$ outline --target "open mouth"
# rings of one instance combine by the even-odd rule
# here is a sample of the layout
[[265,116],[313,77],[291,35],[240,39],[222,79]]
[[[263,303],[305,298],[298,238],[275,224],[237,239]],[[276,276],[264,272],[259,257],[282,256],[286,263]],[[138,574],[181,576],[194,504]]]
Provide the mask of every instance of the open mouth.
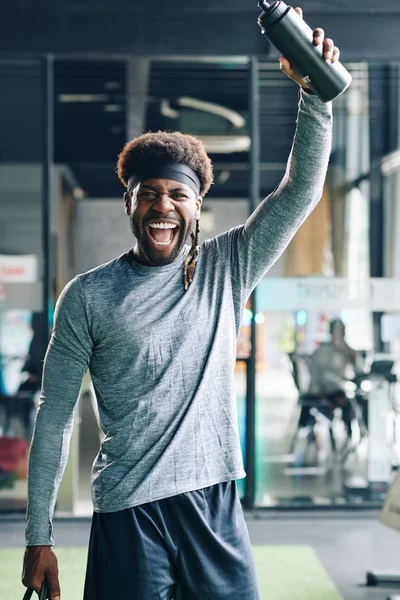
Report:
[[167,248],[171,246],[176,236],[179,231],[179,227],[176,223],[166,222],[160,222],[162,221],[152,223],[146,226],[146,230],[148,238],[151,244],[158,249]]

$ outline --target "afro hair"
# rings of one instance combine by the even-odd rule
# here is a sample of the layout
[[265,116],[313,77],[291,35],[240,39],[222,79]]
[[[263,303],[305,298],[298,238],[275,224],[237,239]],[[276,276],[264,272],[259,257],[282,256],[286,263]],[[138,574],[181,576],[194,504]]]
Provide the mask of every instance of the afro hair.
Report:
[[213,170],[212,163],[206,152],[204,145],[199,139],[192,135],[175,132],[158,131],[153,133],[146,133],[134,139],[126,144],[118,157],[117,166],[118,176],[123,185],[127,187],[129,178],[142,168],[156,161],[165,160],[184,164],[191,168],[199,177],[201,184],[200,196],[205,196],[213,182]]

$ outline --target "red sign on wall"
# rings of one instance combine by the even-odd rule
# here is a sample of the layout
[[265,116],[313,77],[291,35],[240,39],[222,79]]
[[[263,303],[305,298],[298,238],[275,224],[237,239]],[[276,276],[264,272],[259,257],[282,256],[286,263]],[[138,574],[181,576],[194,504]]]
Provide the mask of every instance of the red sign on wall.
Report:
[[10,256],[6,255],[0,255],[0,283],[32,283],[37,281],[37,257],[33,255]]

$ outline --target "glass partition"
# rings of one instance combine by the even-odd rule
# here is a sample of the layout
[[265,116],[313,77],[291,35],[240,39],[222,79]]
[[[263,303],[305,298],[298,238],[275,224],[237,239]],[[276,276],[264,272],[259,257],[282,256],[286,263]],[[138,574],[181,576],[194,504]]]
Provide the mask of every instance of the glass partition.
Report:
[[[256,501],[257,507],[335,505],[381,502],[398,452],[397,384],[390,380],[394,359],[400,360],[400,329],[395,300],[400,295],[395,288],[376,285],[370,278],[370,142],[369,69],[365,63],[347,65],[353,75],[353,86],[334,103],[335,124],[332,155],[321,202],[258,289],[257,314],[245,309],[237,348],[236,383],[238,421],[242,449],[245,456],[246,371],[250,348],[250,326],[253,318],[257,324]],[[42,128],[43,124],[41,62],[3,59],[0,63],[0,85],[8,92],[0,97],[0,133],[2,148],[0,163],[0,509],[17,510],[25,509],[27,453],[40,384],[41,366],[47,342],[45,332],[52,316],[43,311]],[[56,136],[56,170],[51,225],[52,237],[51,278],[55,296],[74,275],[115,257],[132,244],[131,233],[122,216],[121,191],[113,171],[115,158],[126,136],[124,116],[125,97],[139,73],[131,63],[128,74],[122,61],[92,66],[91,60],[79,64],[56,61],[55,96]],[[212,198],[207,198],[202,228],[208,238],[244,221],[247,215],[248,163],[249,141],[244,123],[248,107],[247,64],[199,65],[190,84],[195,98],[200,77],[224,81],[222,102],[235,109],[240,128],[217,120],[217,116],[182,108],[164,82],[181,81],[183,95],[188,85],[184,64],[154,63],[149,74],[150,101],[145,86],[136,99],[142,106],[145,127],[179,128],[202,135],[209,144],[217,175]],[[278,66],[269,62],[260,66],[262,141],[261,188],[267,194],[273,189],[283,173],[291,139],[288,122],[294,131],[297,88],[289,81],[282,84]],[[99,429],[90,380],[86,377],[81,391],[87,402],[81,403],[68,466],[59,492],[59,510],[90,512],[89,471],[99,443]],[[385,184],[385,277],[398,278],[398,159],[386,161]],[[77,123],[81,114],[85,123],[90,113],[94,130],[106,137],[87,139],[91,147],[79,154],[80,127],[65,127],[65,123]],[[382,346],[386,354],[377,358],[374,345],[373,313],[382,312]],[[343,378],[339,389],[327,391],[319,380],[327,365]],[[201,84],[202,100],[217,101],[218,86]],[[243,145],[240,151],[225,155],[226,134]],[[87,77],[82,74],[95,74],[88,102]],[[338,338],[344,359],[330,350]],[[387,445],[376,444],[383,431]],[[388,416],[384,423],[376,417],[383,411]],[[93,150],[93,165],[84,163]],[[237,483],[243,498],[244,480]],[[75,72],[79,88],[70,78]],[[115,235],[108,235],[112,221]],[[294,300],[285,306],[281,299]]]
[[0,510],[24,510],[26,503],[27,458],[41,378],[41,369],[45,348],[43,316],[42,289],[43,265],[42,240],[42,175],[41,164],[42,142],[42,98],[41,65],[39,61],[4,60],[0,61],[0,87],[4,92],[0,99],[0,137],[1,141],[0,176]]
[[[368,65],[352,63],[353,84],[345,94],[334,102],[334,131],[332,155],[321,203],[300,230],[271,274],[258,287],[257,407],[256,438],[256,505],[260,507],[284,507],[360,505],[375,506],[382,504],[393,473],[400,463],[398,388],[395,376],[399,333],[396,299],[399,282],[395,279],[370,279],[370,215],[369,96]],[[386,178],[385,191],[386,221],[386,261],[393,268],[396,241],[398,170]],[[375,315],[384,313],[381,322],[381,348],[376,347],[373,323]],[[396,277],[396,272],[387,267],[386,277]]]

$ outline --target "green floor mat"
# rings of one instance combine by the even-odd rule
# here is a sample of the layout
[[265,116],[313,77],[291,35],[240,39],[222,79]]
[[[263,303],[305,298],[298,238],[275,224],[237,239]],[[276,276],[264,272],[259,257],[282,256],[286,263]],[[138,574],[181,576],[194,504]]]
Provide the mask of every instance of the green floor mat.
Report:
[[[254,546],[254,552],[262,600],[343,600],[311,548],[306,546]],[[87,551],[83,548],[57,548],[56,553],[59,561],[60,581],[63,600],[82,600]],[[20,582],[23,554],[23,550],[13,549],[1,549],[0,554],[0,600],[22,600],[25,589]]]
[[318,559],[312,548],[307,546],[254,546],[253,550],[256,564],[261,595],[262,600],[343,600],[333,583]]

